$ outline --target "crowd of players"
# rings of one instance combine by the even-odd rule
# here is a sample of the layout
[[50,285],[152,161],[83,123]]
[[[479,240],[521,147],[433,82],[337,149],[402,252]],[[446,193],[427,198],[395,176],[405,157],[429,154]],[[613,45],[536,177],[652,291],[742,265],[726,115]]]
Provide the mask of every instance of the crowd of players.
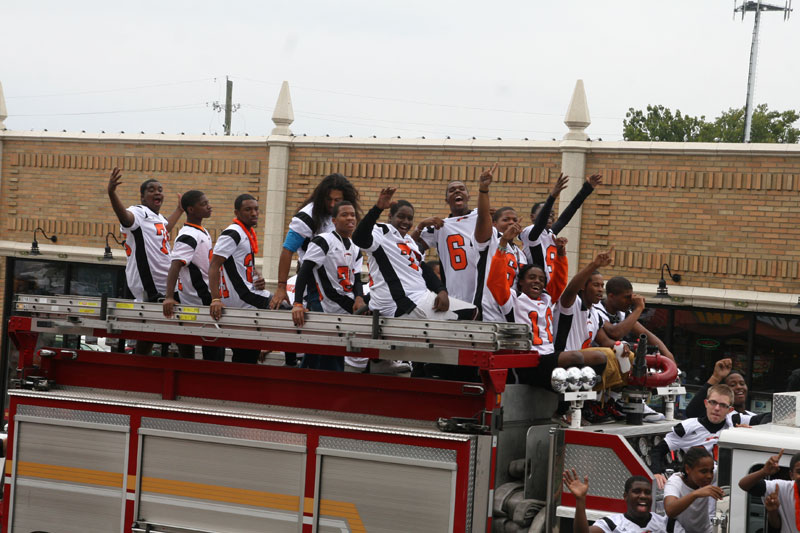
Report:
[[[163,301],[164,316],[172,317],[175,304],[208,306],[212,318],[219,319],[227,308],[288,310],[298,328],[304,326],[308,311],[339,314],[367,311],[385,316],[453,320],[510,321],[531,324],[533,348],[541,355],[538,367],[511,371],[510,380],[548,388],[553,368],[590,365],[602,379],[604,402],[587,403],[582,418],[592,424],[622,418],[612,390],[625,380],[619,363],[630,353],[622,339],[643,335],[663,355],[675,360],[664,343],[638,321],[646,305],[625,277],[613,277],[606,282],[599,270],[613,264],[613,249],[599,253],[569,280],[565,238],[558,236],[587,198],[603,183],[600,174],[587,177],[580,191],[555,218],[553,208],[569,178],[559,175],[546,199],[533,205],[526,228],[514,207],[491,208],[490,194],[496,166],[479,174],[477,207],[473,209],[467,184],[452,180],[443,191],[449,214],[416,222],[414,205],[396,197],[396,187],[382,188],[373,206],[363,214],[357,189],[341,173],[324,177],[292,218],[280,255],[276,293],[267,292],[264,279],[257,270],[259,202],[250,194],[240,194],[234,201],[234,219],[214,242],[202,223],[213,214],[206,194],[194,189],[181,194],[178,207],[166,218],[160,213],[165,197],[162,185],[151,178],[140,185],[141,204],[125,208],[116,191],[123,177],[119,169],[113,169],[107,191],[125,239],[127,284],[137,302]],[[651,500],[649,480],[632,478],[624,489],[629,512],[587,525],[584,511],[588,480],[566,471],[563,482],[577,500],[576,531],[711,531],[710,519],[715,501],[723,495],[715,485],[714,452],[720,431],[732,425],[761,423],[762,419],[745,409],[747,389],[742,376],[731,369],[731,360],[718,361],[713,374],[688,407],[689,419],[678,424],[651,455],[656,481],[665,491],[666,518],[649,512]],[[429,364],[412,366],[405,362],[304,354],[301,365],[308,368],[389,373],[469,380],[476,377],[471,368]],[[792,489],[763,479],[778,467],[774,461],[741,481],[742,488],[764,497],[771,525],[782,531],[798,531],[786,512],[794,510]],[[685,451],[683,472],[666,479],[663,456],[673,450]],[[257,363],[259,351],[233,348],[233,362]],[[297,277],[292,300],[287,288],[293,255],[297,254]],[[224,349],[203,346],[203,359],[223,361]],[[187,219],[171,247],[169,233],[184,213]],[[364,254],[368,261],[369,283],[366,291],[361,277]],[[439,258],[435,265],[423,259],[427,249],[435,249]],[[136,353],[151,354],[152,343],[138,342]],[[178,346],[182,357],[194,357],[194,346]],[[800,457],[794,457],[791,478],[800,477]],[[286,365],[297,365],[294,354],[286,354]],[[563,409],[556,414],[559,422],[568,423]]]

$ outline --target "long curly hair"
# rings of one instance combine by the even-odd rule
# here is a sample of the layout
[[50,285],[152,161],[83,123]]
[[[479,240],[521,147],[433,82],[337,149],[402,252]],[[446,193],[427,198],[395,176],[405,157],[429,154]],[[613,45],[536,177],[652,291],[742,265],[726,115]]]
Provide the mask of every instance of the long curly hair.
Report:
[[343,195],[343,200],[350,202],[355,209],[357,218],[361,219],[361,210],[359,200],[359,193],[352,183],[343,175],[339,173],[334,173],[323,178],[309,196],[303,202],[300,207],[301,208],[309,204],[313,204],[312,213],[312,219],[313,225],[312,230],[316,233],[322,226],[323,220],[330,215],[326,205],[329,192],[334,189],[341,191]]

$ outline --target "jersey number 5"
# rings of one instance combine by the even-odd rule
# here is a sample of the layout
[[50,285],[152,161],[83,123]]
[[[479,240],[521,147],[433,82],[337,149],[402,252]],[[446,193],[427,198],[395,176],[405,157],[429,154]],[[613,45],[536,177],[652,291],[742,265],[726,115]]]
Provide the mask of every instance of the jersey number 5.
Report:
[[412,250],[407,244],[403,243],[397,243],[397,244],[401,251],[401,255],[406,256],[409,261],[409,266],[413,269],[419,271],[419,266],[415,254]]
[[462,235],[458,234],[454,234],[447,237],[446,241],[451,268],[455,271],[459,271],[467,268],[467,254],[464,248],[465,243]]
[[169,250],[167,247],[169,240],[169,233],[167,232],[163,223],[155,223],[154,225],[156,230],[156,234],[163,237],[162,243],[160,251],[165,254],[169,255]]

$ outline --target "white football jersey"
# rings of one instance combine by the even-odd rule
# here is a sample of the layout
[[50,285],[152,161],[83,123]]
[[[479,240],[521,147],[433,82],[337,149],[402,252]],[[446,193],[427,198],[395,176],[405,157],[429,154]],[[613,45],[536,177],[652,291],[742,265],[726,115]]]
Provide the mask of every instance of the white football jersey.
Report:
[[315,229],[312,216],[313,203],[309,203],[302,207],[292,218],[290,222],[289,229],[305,238],[303,245],[297,250],[298,260],[298,265],[301,264],[308,245],[313,237],[322,233],[328,233],[334,231],[334,225],[331,216],[326,215],[322,221],[321,227]]
[[135,205],[126,209],[135,216],[133,224],[127,228],[121,225],[120,230],[124,236],[124,245],[127,257],[126,272],[126,278],[129,289],[137,302],[152,301],[157,301],[158,297],[164,297],[166,290],[166,281],[170,265],[170,235],[167,230],[168,222],[164,216],[156,213],[144,205]]
[[[489,266],[499,246],[501,235],[497,229],[493,228],[492,236],[489,242],[481,245],[483,257],[481,259],[485,266],[479,264],[479,273],[481,281],[479,288],[481,295],[481,305],[483,316],[483,321],[490,322],[506,322],[506,317],[499,305],[491,294],[486,285],[488,280]],[[506,278],[510,287],[514,286],[520,266],[526,263],[524,255],[516,245],[510,243],[505,257],[506,271]]]
[[798,533],[798,518],[796,514],[795,486],[798,481],[775,479],[770,480],[764,480],[766,487],[766,494],[772,494],[778,487],[778,493],[779,507],[778,512],[781,518],[781,533]]
[[458,217],[452,216],[444,219],[444,225],[438,229],[432,226],[425,229],[420,235],[422,240],[431,248],[436,248],[441,264],[440,270],[442,281],[447,289],[450,296],[468,302],[481,303],[474,302],[478,280],[478,266],[480,255],[478,247],[474,240],[474,234],[477,218],[477,208],[466,215]]
[[592,525],[599,528],[605,533],[684,533],[685,531],[683,527],[673,519],[672,520],[665,516],[654,513],[650,513],[650,521],[643,527],[639,526],[633,522],[626,518],[624,514],[620,513],[599,519]]
[[311,261],[317,265],[313,271],[318,290],[323,311],[327,313],[352,313],[355,296],[353,292],[353,288],[356,277],[361,275],[363,259],[360,248],[354,245],[349,238],[344,238],[334,231],[329,233],[322,233],[311,240],[308,246],[303,261]]
[[730,427],[730,419],[726,419],[726,421],[719,430],[712,432],[702,424],[698,418],[691,418],[683,421],[676,425],[671,432],[666,435],[664,439],[670,450],[680,450],[685,451],[693,447],[702,446],[717,459],[716,449],[721,431]]
[[256,290],[254,286],[255,274],[255,257],[248,236],[238,224],[234,223],[227,227],[219,236],[213,250],[213,254],[225,258],[221,271],[220,284],[220,290],[224,305],[235,308],[251,308],[266,309],[271,295],[267,290]]
[[556,337],[554,342],[556,352],[578,350],[590,347],[603,323],[599,314],[589,309],[585,309],[580,296],[576,296],[573,305],[567,308],[562,305],[560,299],[555,306],[555,333]]
[[364,251],[368,252],[370,280],[370,309],[379,311],[383,316],[401,316],[412,311],[428,292],[422,273],[422,256],[416,244],[409,234],[402,236],[396,228],[390,224],[376,223],[372,230],[372,245]]
[[557,256],[557,248],[555,242],[556,235],[551,230],[544,229],[539,236],[532,239],[530,233],[534,226],[532,225],[523,229],[519,237],[522,243],[522,247],[527,263],[531,263],[543,266],[548,282],[553,271],[553,267]]
[[[535,349],[541,355],[546,355],[554,353],[553,316],[554,303],[548,292],[542,292],[540,299],[533,299],[509,286],[507,279],[505,256],[498,250],[493,258],[490,268],[487,287],[492,296],[498,304],[507,321],[519,323],[530,323],[532,330],[532,342]],[[567,270],[567,263],[565,257],[556,264],[556,274],[553,278],[553,283],[548,284],[547,289],[553,289],[559,296],[566,284]]]
[[187,222],[181,229],[175,241],[170,257],[171,261],[179,260],[184,264],[179,273],[180,283],[178,289],[181,304],[196,305],[211,305],[211,296],[208,281],[208,276],[210,257],[212,250],[212,239],[206,230],[201,226],[195,225]]

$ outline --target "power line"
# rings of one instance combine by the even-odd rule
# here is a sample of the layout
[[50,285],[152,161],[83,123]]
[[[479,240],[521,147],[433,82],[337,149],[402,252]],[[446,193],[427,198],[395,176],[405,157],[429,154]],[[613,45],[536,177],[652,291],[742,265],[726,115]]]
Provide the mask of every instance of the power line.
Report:
[[[296,85],[292,85],[292,89],[296,89],[352,97],[370,99],[375,100],[388,101],[437,107],[504,113],[522,114],[540,116],[544,116],[563,117],[563,114],[555,113],[547,113],[528,111],[478,107],[420,101],[360,94],[354,93],[329,90]],[[243,80],[270,85],[279,85],[278,83],[238,76],[235,76]],[[620,120],[625,117],[596,116],[593,118]]]
[[181,85],[206,81],[215,81],[217,78],[203,78],[199,79],[173,82],[168,82],[156,84],[120,88],[96,90],[84,91],[68,93],[58,93],[35,95],[11,96],[5,97],[8,99],[28,99],[69,96],[118,92],[151,88]]
[[186,110],[201,107],[206,107],[206,103],[202,102],[201,103],[187,104],[180,105],[126,110],[115,110],[103,111],[83,112],[61,113],[18,114],[12,114],[8,117],[38,117],[61,116],[97,115],[108,114],[132,113],[158,111],[171,110]]

